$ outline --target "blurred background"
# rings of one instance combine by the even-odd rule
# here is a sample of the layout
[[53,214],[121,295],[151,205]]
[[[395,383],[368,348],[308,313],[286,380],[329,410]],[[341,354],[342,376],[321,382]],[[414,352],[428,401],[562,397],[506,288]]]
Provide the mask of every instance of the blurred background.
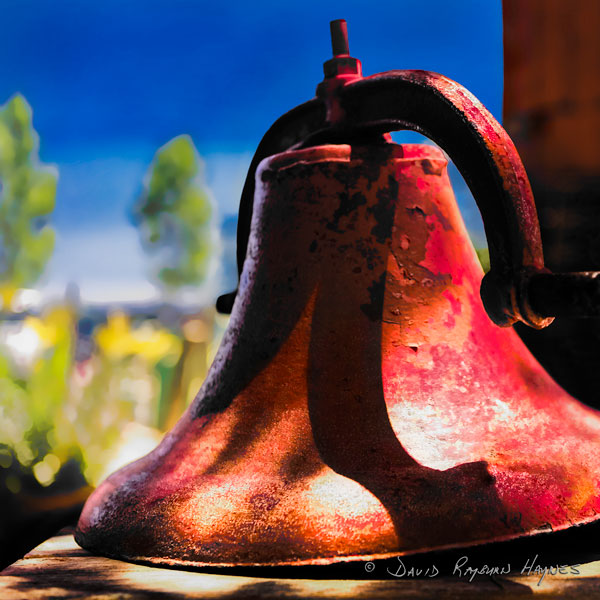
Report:
[[[468,87],[500,121],[502,105],[502,8],[500,0],[374,2],[367,6],[363,1],[215,2],[184,0],[75,1],[4,0],[0,8],[0,497],[0,563],[5,566],[61,526],[73,520],[86,496],[110,472],[151,450],[176,421],[199,390],[228,320],[214,311],[216,296],[236,288],[235,237],[239,198],[251,157],[264,132],[280,115],[313,96],[322,75],[322,63],[330,57],[329,20],[342,17],[348,20],[351,53],[362,60],[365,75],[392,69],[416,68],[440,72]],[[474,243],[485,263],[485,238],[476,207],[461,177],[450,167],[455,192]],[[396,142],[424,141],[409,132],[393,134]]]

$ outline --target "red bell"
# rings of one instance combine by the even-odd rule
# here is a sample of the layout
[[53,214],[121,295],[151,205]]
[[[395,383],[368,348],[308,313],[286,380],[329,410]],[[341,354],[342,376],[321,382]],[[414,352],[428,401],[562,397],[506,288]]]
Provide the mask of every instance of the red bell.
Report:
[[513,330],[492,324],[478,294],[483,274],[454,200],[442,152],[430,146],[390,144],[381,133],[407,124],[439,139],[466,176],[480,205],[489,239],[492,264],[481,294],[494,321],[506,326],[518,319],[539,327],[552,321],[544,311],[547,286],[562,290],[580,276],[554,277],[544,269],[533,201],[521,163],[506,133],[465,89],[439,75],[422,72],[394,72],[361,79],[359,64],[338,40],[318,97],[279,119],[261,143],[245,188],[240,214],[240,283],[227,333],[197,399],[155,451],[109,477],[86,502],[75,539],[84,547],[109,556],[177,566],[317,564],[380,557],[517,538],[597,520],[600,509],[600,416],[563,392],[535,361]]

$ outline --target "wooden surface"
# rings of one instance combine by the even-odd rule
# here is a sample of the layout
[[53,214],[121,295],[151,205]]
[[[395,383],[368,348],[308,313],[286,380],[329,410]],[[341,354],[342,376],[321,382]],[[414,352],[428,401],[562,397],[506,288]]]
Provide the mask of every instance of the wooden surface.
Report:
[[508,576],[478,577],[470,583],[466,577],[453,576],[424,579],[394,578],[384,572],[390,567],[376,564],[370,573],[362,562],[350,566],[356,569],[355,579],[315,579],[252,577],[236,575],[230,570],[223,574],[181,571],[142,566],[91,555],[78,547],[71,534],[63,534],[46,541],[17,562],[0,573],[0,596],[3,600],[24,599],[22,600],[76,598],[109,599],[168,598],[183,599],[192,598],[239,599],[258,598],[368,598],[372,600],[394,598],[514,598],[533,595],[537,598],[600,598],[600,561],[578,567],[579,575],[547,575],[539,586],[539,575],[525,576],[518,574],[523,565],[515,565]]

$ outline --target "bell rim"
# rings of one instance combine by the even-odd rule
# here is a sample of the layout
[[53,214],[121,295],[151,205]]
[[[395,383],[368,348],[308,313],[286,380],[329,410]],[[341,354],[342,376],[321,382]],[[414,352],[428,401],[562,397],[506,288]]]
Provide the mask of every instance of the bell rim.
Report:
[[[594,533],[585,530],[595,525],[600,526],[600,514],[588,518],[555,526],[550,530],[546,528],[520,533],[455,543],[411,549],[365,554],[323,556],[312,558],[266,562],[211,562],[152,556],[132,556],[125,554],[107,552],[100,548],[85,544],[85,535],[77,528],[74,533],[75,540],[83,549],[106,557],[136,564],[141,564],[158,568],[168,568],[193,571],[200,569],[230,569],[300,567],[323,567],[361,562],[379,561],[402,557],[416,557],[432,556],[438,553],[449,553],[460,550],[466,551],[475,549],[498,550],[510,551],[510,545],[527,542],[534,543],[553,543],[551,539],[561,534],[584,535]],[[543,550],[548,551],[548,545]]]

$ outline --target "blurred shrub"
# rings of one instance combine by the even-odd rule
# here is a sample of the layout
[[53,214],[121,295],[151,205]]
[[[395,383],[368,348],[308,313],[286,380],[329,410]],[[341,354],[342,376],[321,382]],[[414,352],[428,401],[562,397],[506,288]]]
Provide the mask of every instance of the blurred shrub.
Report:
[[[74,315],[70,309],[60,307],[51,309],[40,317],[29,316],[4,333],[0,363],[0,466],[13,460],[32,473],[42,486],[51,485],[61,468],[72,458],[78,461],[88,482],[94,484],[108,474],[107,465],[112,464],[114,468],[137,457],[135,449],[123,449],[126,443],[140,444],[140,437],[146,437],[144,449],[150,450],[162,436],[157,427],[161,389],[157,366],[174,368],[182,352],[182,339],[148,318],[135,327],[124,313],[109,315],[107,323],[96,328],[94,335],[96,350],[86,361],[73,362],[75,339]],[[125,440],[123,433],[132,423],[140,424],[140,428],[129,427]],[[19,492],[19,482],[12,482],[12,491]],[[118,455],[123,456],[118,466],[114,461]]]
[[[126,314],[118,312],[108,316],[107,323],[98,327],[94,335],[97,351],[88,361],[78,364],[73,374],[69,408],[73,418],[73,426],[78,446],[81,450],[86,480],[95,485],[112,470],[148,451],[158,442],[161,436],[157,426],[161,385],[157,370],[158,363],[175,366],[183,349],[181,339],[153,320],[145,320],[135,326]],[[132,423],[137,423],[140,427],[133,427]],[[138,452],[133,446],[141,447]]]
[[[64,418],[63,410],[69,389],[68,383],[72,365],[72,349],[74,337],[74,320],[70,310],[62,307],[50,309],[41,317],[28,316],[22,323],[18,323],[12,332],[10,328],[3,332],[3,344],[0,356],[0,391],[2,398],[0,405],[0,442],[5,454],[11,455],[24,467],[31,470],[40,484],[45,485],[51,484],[62,465],[79,454],[76,441],[69,427],[63,427],[69,420]],[[18,492],[18,482],[13,482],[13,491]]]

